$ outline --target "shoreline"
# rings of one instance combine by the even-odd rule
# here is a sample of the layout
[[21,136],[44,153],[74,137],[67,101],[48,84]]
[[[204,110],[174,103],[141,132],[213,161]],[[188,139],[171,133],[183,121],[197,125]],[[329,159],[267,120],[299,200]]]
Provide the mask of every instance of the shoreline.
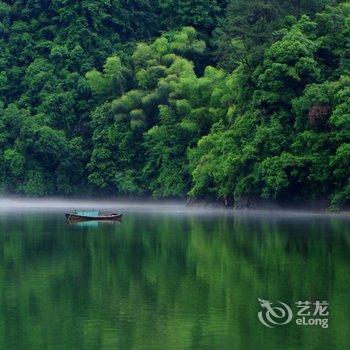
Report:
[[215,215],[243,216],[260,217],[272,216],[289,217],[319,217],[350,218],[350,211],[346,210],[333,212],[322,209],[299,208],[270,206],[266,206],[247,208],[224,207],[214,203],[203,202],[189,203],[184,200],[164,200],[146,199],[142,200],[138,199],[125,199],[118,198],[94,199],[56,198],[58,197],[42,198],[4,197],[0,199],[0,212],[6,212],[11,210],[38,211],[42,211],[67,210],[79,208],[84,209],[110,209],[112,208],[127,212],[164,213],[182,214]]

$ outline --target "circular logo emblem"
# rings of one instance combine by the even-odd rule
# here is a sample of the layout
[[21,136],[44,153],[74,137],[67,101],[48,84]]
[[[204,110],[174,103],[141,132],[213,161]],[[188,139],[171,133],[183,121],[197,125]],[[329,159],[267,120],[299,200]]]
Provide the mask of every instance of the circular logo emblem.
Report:
[[284,325],[289,323],[293,319],[293,314],[291,308],[286,304],[280,301],[278,302],[278,306],[273,306],[273,303],[269,301],[261,299],[258,299],[260,305],[263,309],[263,311],[260,311],[258,314],[259,321],[266,327],[272,328],[276,325]]

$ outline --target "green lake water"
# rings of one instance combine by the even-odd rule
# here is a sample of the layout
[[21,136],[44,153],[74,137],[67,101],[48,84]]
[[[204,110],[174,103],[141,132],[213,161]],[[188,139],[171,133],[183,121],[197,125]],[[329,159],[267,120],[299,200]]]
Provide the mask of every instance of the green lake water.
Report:
[[[345,218],[283,215],[217,215],[130,211],[125,213],[122,223],[90,223],[68,224],[62,210],[52,211],[47,213],[19,211],[14,213],[0,212],[0,349],[127,349],[252,349],[256,350],[305,349],[348,349],[350,342],[350,220]],[[296,301],[329,301],[329,327],[296,325],[295,321]],[[293,310],[293,320],[285,325],[264,326],[258,319],[258,313],[263,310],[259,303],[258,298],[275,302],[283,301]]]

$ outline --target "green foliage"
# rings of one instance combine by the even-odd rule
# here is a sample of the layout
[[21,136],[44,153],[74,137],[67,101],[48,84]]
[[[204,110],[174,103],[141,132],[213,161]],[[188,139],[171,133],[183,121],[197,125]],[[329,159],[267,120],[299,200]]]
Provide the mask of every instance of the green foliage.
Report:
[[91,193],[139,196],[208,198],[244,206],[264,200],[299,203],[307,199],[323,199],[336,209],[350,205],[350,152],[350,79],[350,8],[345,1],[321,0],[304,1],[182,0],[102,1],[92,0],[77,1],[25,2],[18,0],[0,2],[0,183],[3,191],[37,195]]
[[215,0],[161,0],[161,6],[167,19],[166,21],[170,27],[192,26],[205,31],[208,33],[215,27],[219,17],[220,16],[225,5],[225,1]]
[[[222,199],[233,199],[237,205],[248,205],[255,202],[260,198],[273,199],[285,202],[327,198],[334,207],[349,206],[349,178],[350,158],[348,152],[349,136],[349,72],[345,58],[349,41],[349,12],[342,6],[328,8],[322,13],[316,16],[314,22],[304,16],[288,30],[284,34],[281,38],[265,50],[264,58],[251,74],[248,70],[239,68],[232,74],[233,86],[239,89],[236,101],[237,107],[232,115],[233,121],[229,127],[218,124],[214,127],[209,135],[202,138],[189,154],[190,165],[193,177],[193,185],[190,196],[216,196]],[[252,90],[252,84],[247,88],[245,76],[250,76],[256,87]],[[248,96],[247,91],[252,91],[252,98]],[[335,35],[338,42],[332,43]],[[332,75],[326,74],[332,68]]]
[[[136,86],[118,98],[96,110],[93,117],[94,145],[90,165],[90,181],[99,187],[112,189],[121,194],[136,194],[149,191],[156,196],[184,196],[188,190],[190,175],[187,169],[186,149],[202,134],[208,131],[212,122],[211,117],[199,108],[201,103],[205,109],[207,99],[218,80],[224,78],[224,73],[218,72],[216,77],[213,68],[208,68],[208,75],[200,79],[195,76],[193,63],[179,55],[185,56],[192,52],[202,53],[205,47],[204,43],[198,40],[193,28],[186,27],[179,31],[166,34],[149,45],[140,43],[132,56]],[[192,112],[191,102],[184,98],[191,98],[196,109]],[[186,117],[186,113],[193,113],[194,118]],[[204,101],[199,94],[200,87]],[[201,84],[195,89],[193,84]]]
[[240,64],[244,64],[248,68],[252,68],[262,60],[264,55],[264,51],[268,46],[279,38],[283,32],[297,21],[303,14],[312,15],[322,10],[326,5],[336,3],[336,0],[309,0],[305,1],[273,0],[268,1],[256,0],[252,1],[240,0],[230,0],[228,3],[225,17],[215,30],[214,37],[214,43],[216,47],[216,56],[219,64],[231,70]]
[[[30,195],[44,195],[53,194],[58,191],[64,194],[74,193],[79,185],[79,180],[83,186],[84,182],[82,176],[84,172],[83,163],[83,152],[80,138],[68,139],[63,131],[56,130],[44,124],[44,118],[41,114],[31,117],[27,111],[13,104],[1,112],[0,119],[0,127],[2,138],[1,175],[2,187],[11,192],[20,192]],[[70,166],[74,163],[74,167]]]
[[127,88],[129,76],[130,75],[128,69],[122,65],[120,58],[116,56],[112,56],[107,58],[106,62],[103,67],[103,74],[95,69],[86,73],[86,78],[89,86],[94,94],[99,95],[103,98],[108,98],[117,95],[123,94]]
[[[135,85],[130,57],[137,40],[149,41],[162,30],[172,29],[167,17],[173,15],[158,0],[126,1],[113,0],[109,1],[85,0],[81,1],[66,1],[56,0],[49,2],[16,0],[0,2],[0,93],[1,117],[0,154],[3,184],[1,188],[7,191],[34,194],[60,194],[80,192],[97,190],[87,182],[87,164],[93,150],[92,128],[95,122],[91,120],[92,111],[103,102],[121,96]],[[203,52],[205,46],[204,42],[192,39],[196,36],[194,29],[188,28],[177,33],[177,40],[170,40],[170,45],[176,45],[166,50],[180,54],[196,55]],[[142,129],[143,117],[135,106],[135,111],[130,111],[131,120],[130,133]],[[152,112],[152,94],[144,94],[148,101],[148,113]],[[152,73],[157,78],[162,72],[157,72],[157,67],[150,67],[146,74]],[[186,21],[196,23],[189,17],[198,15],[198,11],[187,15]],[[24,168],[21,179],[18,173],[22,163]],[[8,173],[15,176],[11,184],[7,177]],[[69,172],[68,167],[74,167],[75,171]],[[134,177],[132,170],[127,177]],[[128,148],[124,144],[125,154]],[[132,188],[129,181],[127,188]],[[74,161],[74,166],[68,162]]]

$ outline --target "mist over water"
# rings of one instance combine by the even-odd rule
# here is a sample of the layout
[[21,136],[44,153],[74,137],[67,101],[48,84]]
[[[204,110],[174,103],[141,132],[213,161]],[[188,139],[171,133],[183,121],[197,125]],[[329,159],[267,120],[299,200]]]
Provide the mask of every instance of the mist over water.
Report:
[[0,199],[0,213],[5,213],[9,211],[42,212],[49,211],[64,212],[81,209],[92,210],[106,210],[110,211],[128,213],[128,212],[156,214],[191,215],[208,215],[213,216],[220,215],[242,217],[293,218],[297,218],[318,217],[323,218],[330,217],[350,219],[350,212],[340,212],[336,213],[321,211],[300,210],[272,209],[235,209],[213,204],[200,204],[190,205],[185,201],[170,201],[146,199],[130,200],[121,198],[101,200],[81,199],[43,198],[4,197]]
[[164,211],[183,210],[187,207],[185,202],[163,202],[131,201],[127,201],[122,199],[94,200],[60,199],[62,198],[0,198],[0,210],[23,209],[45,210],[66,209],[64,210],[77,209],[113,209],[133,211],[155,211],[153,212]]

